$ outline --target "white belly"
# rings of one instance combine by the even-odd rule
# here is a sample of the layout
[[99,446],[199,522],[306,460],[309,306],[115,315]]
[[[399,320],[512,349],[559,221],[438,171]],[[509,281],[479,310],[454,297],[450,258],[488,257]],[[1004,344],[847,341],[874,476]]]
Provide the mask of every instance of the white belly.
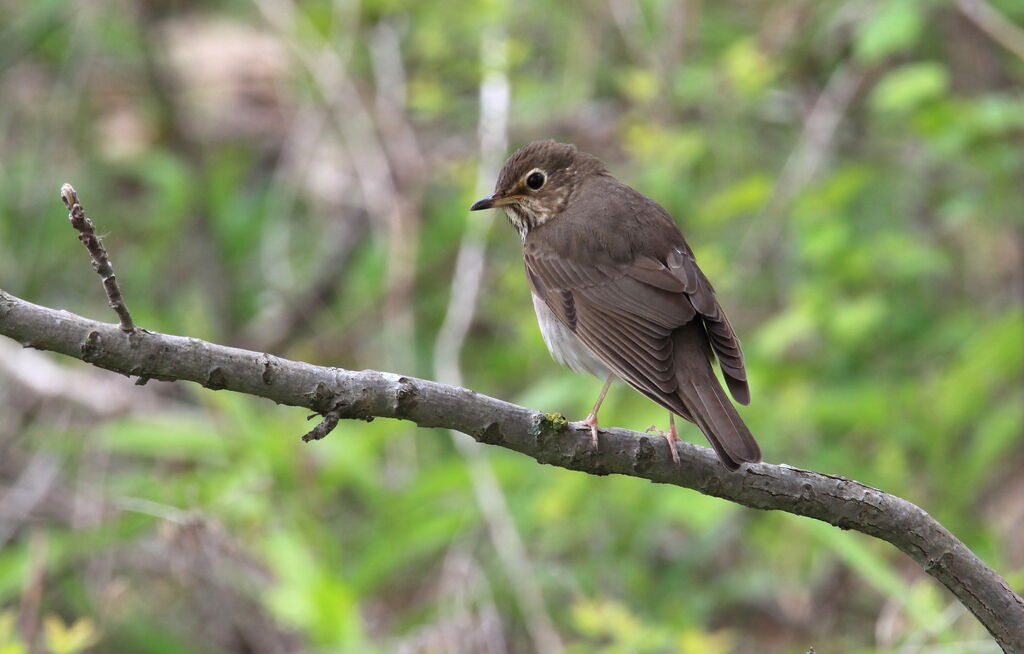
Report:
[[537,296],[532,294],[534,306],[542,336],[552,357],[559,363],[579,374],[590,374],[604,380],[609,375],[610,371],[598,357],[567,327],[560,322],[543,301]]

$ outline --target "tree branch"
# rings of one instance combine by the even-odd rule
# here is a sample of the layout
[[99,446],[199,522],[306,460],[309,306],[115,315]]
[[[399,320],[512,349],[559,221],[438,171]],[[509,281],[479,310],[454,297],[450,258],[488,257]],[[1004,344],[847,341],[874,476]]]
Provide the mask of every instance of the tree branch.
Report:
[[1019,27],[1009,20],[986,0],[956,0],[956,5],[958,10],[991,38],[1009,51],[1024,59],[1024,30]]
[[72,227],[79,232],[79,239],[89,252],[94,270],[99,274],[110,305],[118,315],[121,329],[126,332],[132,332],[135,327],[121,294],[111,262],[101,240],[96,234],[93,222],[86,216],[75,189],[69,184],[65,183],[61,189],[61,197],[69,212],[68,216]]
[[214,390],[226,389],[270,399],[280,404],[303,407],[339,418],[370,420],[377,417],[409,420],[422,427],[442,427],[461,431],[481,442],[503,447],[531,456],[539,462],[598,475],[621,474],[681,486],[753,508],[784,511],[821,520],[841,528],[856,530],[892,543],[953,592],[982,623],[1006,652],[1024,653],[1024,600],[995,572],[926,512],[908,501],[845,478],[774,464],[749,465],[736,473],[727,472],[710,449],[685,442],[679,443],[682,464],[674,465],[662,439],[623,429],[603,429],[600,453],[591,449],[589,431],[557,414],[545,414],[454,386],[372,370],[358,371],[322,367],[190,338],[151,332],[138,328],[127,334],[117,326],[29,303],[0,290],[0,333],[30,347],[58,352],[115,372],[167,381],[189,380]]

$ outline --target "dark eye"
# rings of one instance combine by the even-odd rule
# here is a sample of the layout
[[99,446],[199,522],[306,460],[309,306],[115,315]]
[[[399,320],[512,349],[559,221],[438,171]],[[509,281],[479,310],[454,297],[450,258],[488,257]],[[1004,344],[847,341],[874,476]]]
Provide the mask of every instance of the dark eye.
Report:
[[532,172],[527,178],[526,183],[529,188],[533,190],[538,190],[545,184],[545,177],[543,173],[539,172]]

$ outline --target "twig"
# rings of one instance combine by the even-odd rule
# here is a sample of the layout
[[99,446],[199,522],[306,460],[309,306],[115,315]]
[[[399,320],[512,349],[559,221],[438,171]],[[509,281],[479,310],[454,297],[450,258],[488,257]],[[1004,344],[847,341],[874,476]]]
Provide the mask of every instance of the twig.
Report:
[[100,238],[96,234],[94,225],[86,215],[75,190],[70,184],[66,183],[61,186],[61,197],[68,210],[70,223],[79,233],[79,240],[84,244],[90,255],[94,269],[100,276],[110,305],[119,317],[121,331],[133,332],[135,327],[121,294],[112,265]]
[[[335,410],[330,410],[323,413],[323,419],[316,426],[302,437],[302,441],[307,442],[323,439],[327,435],[337,426],[341,416]],[[315,417],[315,414],[309,418]]]
[[956,8],[981,30],[1007,50],[1024,60],[1024,29],[1014,24],[989,3],[985,0],[956,0]]
[[622,429],[603,429],[607,445],[599,453],[592,450],[589,429],[571,426],[558,414],[546,414],[453,386],[372,370],[356,371],[322,367],[184,337],[138,330],[133,343],[122,337],[119,326],[32,304],[0,290],[0,333],[30,347],[62,353],[123,374],[148,376],[154,379],[192,381],[210,388],[232,390],[322,412],[335,410],[340,418],[393,418],[409,420],[422,427],[457,429],[481,442],[518,451],[543,463],[597,475],[620,474],[683,487],[753,508],[783,511],[817,519],[844,529],[852,529],[892,543],[953,592],[1007,652],[1024,653],[1024,600],[994,571],[925,511],[904,499],[842,477],[767,463],[749,465],[735,474],[724,469],[711,449],[680,441],[681,464],[674,465],[657,437]]

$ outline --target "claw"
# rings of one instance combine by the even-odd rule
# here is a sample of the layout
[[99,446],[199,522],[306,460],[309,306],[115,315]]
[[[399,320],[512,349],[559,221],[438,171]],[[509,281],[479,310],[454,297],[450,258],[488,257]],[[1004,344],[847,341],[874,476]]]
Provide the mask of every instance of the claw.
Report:
[[584,425],[590,427],[593,447],[595,453],[599,451],[598,431],[599,427],[597,418],[597,414],[613,379],[613,375],[610,374],[607,378],[590,414],[580,423]]
[[670,428],[669,432],[665,432],[657,428],[657,425],[652,425],[645,430],[644,433],[655,433],[665,438],[669,447],[670,453],[674,464],[680,465],[680,458],[677,449],[676,444],[678,437],[674,419],[674,415],[670,413]]
[[591,431],[592,443],[595,453],[599,451],[598,431],[599,427],[597,417],[595,412],[592,412],[580,423],[589,427]]

